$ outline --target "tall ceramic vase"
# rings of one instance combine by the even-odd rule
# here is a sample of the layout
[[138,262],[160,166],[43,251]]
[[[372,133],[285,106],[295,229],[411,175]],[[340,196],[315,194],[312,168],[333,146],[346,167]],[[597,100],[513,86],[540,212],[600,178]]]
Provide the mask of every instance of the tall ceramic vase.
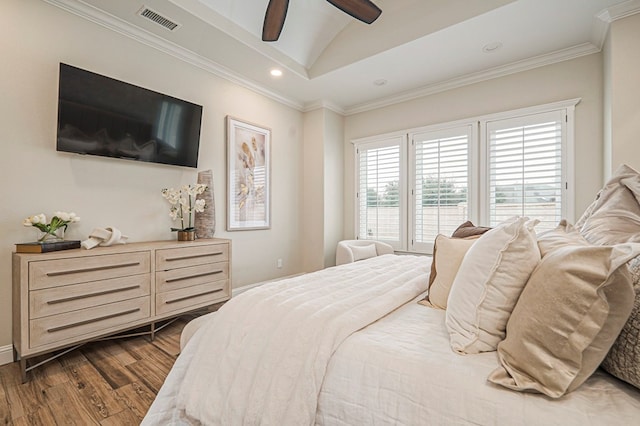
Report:
[[207,170],[198,173],[197,181],[198,183],[207,185],[207,189],[204,193],[197,195],[196,199],[205,199],[205,207],[204,211],[195,215],[195,220],[194,224],[197,238],[213,238],[215,231],[215,209],[214,198],[213,175],[212,170]]

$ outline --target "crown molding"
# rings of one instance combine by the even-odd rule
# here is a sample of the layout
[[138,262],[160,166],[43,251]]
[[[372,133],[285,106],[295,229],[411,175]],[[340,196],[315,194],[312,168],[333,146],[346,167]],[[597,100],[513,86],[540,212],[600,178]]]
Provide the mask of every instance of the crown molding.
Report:
[[269,90],[214,61],[206,58],[174,43],[161,38],[154,34],[133,25],[113,15],[99,9],[80,0],[44,0],[45,2],[118,33],[199,68],[226,80],[292,108],[303,112],[303,104]]
[[396,104],[469,85],[545,66],[591,54],[600,52],[600,48],[591,43],[585,43],[573,47],[546,54],[471,74],[426,86],[415,90],[408,91],[376,101],[359,104],[345,108],[345,115],[351,115]]
[[615,21],[635,14],[640,13],[640,0],[631,0],[615,5],[600,12],[597,16],[599,19],[609,24]]
[[345,111],[343,108],[336,104],[326,100],[320,100],[305,104],[304,109],[303,107],[302,112],[310,112],[319,109],[327,109],[332,111],[340,115],[345,115]]
[[357,104],[344,108],[327,100],[320,100],[305,104],[272,91],[253,81],[244,77],[222,65],[140,28],[80,0],[44,0],[45,2],[116,32],[217,76],[287,106],[302,112],[309,112],[323,107],[341,115],[347,116],[412,100],[449,90],[580,57],[601,51],[611,22],[640,12],[640,0],[630,0],[602,11],[596,16],[592,36],[592,43],[586,43],[551,53],[459,77],[425,86],[373,101]]

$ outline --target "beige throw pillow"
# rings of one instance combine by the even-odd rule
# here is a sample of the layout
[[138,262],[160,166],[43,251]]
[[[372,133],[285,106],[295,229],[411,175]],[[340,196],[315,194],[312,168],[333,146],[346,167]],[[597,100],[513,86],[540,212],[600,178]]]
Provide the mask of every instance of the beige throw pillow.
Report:
[[[594,372],[607,353],[630,314],[633,303],[634,293],[625,263],[640,252],[640,244],[626,244],[614,246],[592,246],[571,226],[562,221],[560,226],[555,230],[538,237],[538,243],[544,255],[539,265],[532,274],[514,309],[507,326],[506,339],[498,345],[498,355],[501,366],[489,375],[489,381],[519,391],[538,391],[556,399],[575,389]],[[557,244],[564,239],[566,244]]]
[[507,321],[531,273],[540,260],[540,254],[536,242],[536,236],[533,228],[537,222],[521,217],[515,217],[499,225],[481,236],[465,255],[453,283],[447,303],[446,324],[450,337],[451,348],[457,352],[469,354],[496,350],[497,344],[504,339]]
[[593,244],[609,245],[627,242],[640,242],[640,205],[637,201],[640,197],[640,174],[632,168],[626,165],[621,165],[600,192],[596,201],[590,208],[589,217],[580,219],[581,224],[580,231],[587,241]]
[[434,256],[432,262],[432,273],[435,273],[435,277],[430,285],[427,297],[419,302],[424,305],[440,309],[446,309],[448,296],[452,285],[461,263],[465,255],[471,246],[477,241],[478,237],[469,239],[453,238],[439,234],[436,238],[434,246]]

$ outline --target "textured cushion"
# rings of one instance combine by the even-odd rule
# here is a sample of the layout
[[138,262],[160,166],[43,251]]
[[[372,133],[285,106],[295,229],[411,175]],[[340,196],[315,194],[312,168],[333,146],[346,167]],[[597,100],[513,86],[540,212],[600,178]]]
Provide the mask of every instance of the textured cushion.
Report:
[[533,227],[537,221],[530,221],[526,218],[516,217],[501,224],[482,235],[468,251],[461,264],[452,286],[447,304],[446,323],[452,348],[458,353],[475,353],[495,350],[499,342],[504,339],[507,321],[531,273],[540,260],[540,256]]
[[368,245],[351,245],[350,248],[353,255],[354,261],[362,260],[377,256],[377,252],[375,244],[370,244]]
[[618,378],[640,388],[640,258],[633,258],[628,264],[635,293],[635,298],[633,308],[630,316],[606,357],[601,365],[606,371]]
[[467,221],[462,224],[452,233],[452,237],[457,238],[464,238],[480,236],[491,229],[490,227],[475,226],[471,221]]
[[584,223],[580,228],[580,232],[587,240],[593,244],[609,245],[626,242],[640,242],[640,205],[637,200],[640,196],[640,174],[629,166],[623,164],[615,172],[613,176],[601,190],[594,205],[590,207],[591,211],[589,217],[585,219],[581,218]]
[[[502,366],[490,374],[489,381],[519,391],[538,391],[556,399],[577,388],[595,371],[607,353],[627,319],[632,307],[634,294],[626,262],[640,252],[638,244],[625,244],[613,246],[592,246],[572,227],[563,221],[556,230],[540,235],[537,240],[544,257],[532,274],[514,309],[507,326],[506,339],[498,345],[498,357]],[[563,238],[566,244],[558,244]]]
[[419,302],[422,304],[441,309],[446,309],[450,289],[462,261],[466,253],[469,249],[479,237],[462,239],[460,238],[451,238],[440,234],[436,238],[434,246],[434,252],[432,264],[432,269],[433,281],[430,277],[429,291],[427,297]]

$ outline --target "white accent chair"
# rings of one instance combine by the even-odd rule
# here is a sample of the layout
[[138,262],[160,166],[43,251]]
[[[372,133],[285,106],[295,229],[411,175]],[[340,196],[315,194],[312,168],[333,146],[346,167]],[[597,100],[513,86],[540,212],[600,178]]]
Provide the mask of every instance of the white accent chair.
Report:
[[371,240],[343,240],[338,243],[336,250],[336,265],[350,263],[368,258],[385,254],[393,254],[394,250],[391,245],[379,241]]

